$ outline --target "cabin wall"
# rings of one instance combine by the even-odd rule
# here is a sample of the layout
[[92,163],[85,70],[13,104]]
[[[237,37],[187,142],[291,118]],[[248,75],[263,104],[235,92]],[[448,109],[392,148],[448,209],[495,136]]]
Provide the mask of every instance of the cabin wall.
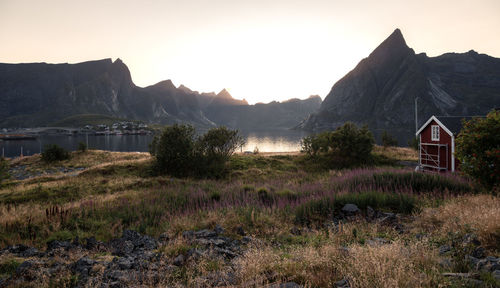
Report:
[[[446,144],[447,146],[448,153],[446,152],[446,148],[442,147],[439,149],[440,153],[439,152],[440,157],[439,166],[445,168],[447,167],[450,172],[451,170],[452,164],[451,151],[451,136],[439,125],[433,120],[426,128],[422,130],[421,135],[421,143]],[[440,128],[439,136],[439,141],[432,141],[432,137],[431,133],[433,125],[438,125]],[[427,150],[430,154],[437,154],[438,150],[438,146],[426,146]],[[428,161],[422,160],[422,164],[436,165],[432,161]]]

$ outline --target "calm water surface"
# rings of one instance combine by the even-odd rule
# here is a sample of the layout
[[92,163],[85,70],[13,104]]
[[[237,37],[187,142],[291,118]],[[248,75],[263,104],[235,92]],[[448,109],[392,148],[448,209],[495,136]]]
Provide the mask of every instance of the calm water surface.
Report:
[[[57,135],[44,135],[34,140],[6,141],[0,141],[0,152],[6,157],[16,157],[20,155],[22,150],[24,156],[40,153],[44,146],[48,144],[56,144],[68,150],[77,150],[79,142],[88,143],[89,149],[95,149],[113,151],[131,152],[135,151],[142,152],[147,152],[153,136],[149,135],[115,135],[101,136],[89,135],[88,138],[84,135],[73,136]],[[241,151],[253,151],[257,147],[260,152],[287,152],[300,150],[300,140],[308,134],[302,131],[280,130],[275,131],[265,131],[241,132],[241,134],[246,140],[246,144],[242,147]]]

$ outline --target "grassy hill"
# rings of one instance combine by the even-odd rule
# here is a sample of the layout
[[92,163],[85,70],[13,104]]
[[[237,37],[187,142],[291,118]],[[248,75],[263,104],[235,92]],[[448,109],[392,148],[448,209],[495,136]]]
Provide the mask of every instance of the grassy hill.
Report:
[[[38,155],[10,161],[11,169],[22,167],[26,173],[45,174],[24,180],[10,179],[0,191],[0,248],[20,243],[48,251],[26,259],[22,251],[31,251],[10,247],[0,254],[0,276],[8,286],[15,287],[29,283],[46,286],[58,283],[63,287],[79,284],[91,285],[112,281],[131,286],[263,286],[273,283],[292,283],[314,287],[338,287],[344,279],[354,287],[466,287],[474,280],[487,287],[498,285],[491,271],[475,269],[463,259],[482,259],[499,257],[500,225],[500,199],[481,193],[469,180],[456,175],[416,173],[395,163],[416,159],[416,153],[408,149],[379,149],[375,152],[381,164],[369,167],[343,170],[320,170],[305,161],[303,155],[233,155],[230,161],[231,173],[225,180],[179,179],[166,176],[151,176],[148,171],[152,158],[148,153],[127,153],[98,151],[74,152],[71,159],[49,165],[41,162]],[[29,258],[41,272],[32,275],[24,262]],[[345,204],[355,204],[360,210],[352,213],[345,209]],[[470,273],[457,278],[447,273]],[[146,243],[159,243],[148,249]],[[131,234],[126,229],[131,229],[141,234]],[[87,267],[84,273],[76,267]],[[111,275],[122,275],[116,281]]]

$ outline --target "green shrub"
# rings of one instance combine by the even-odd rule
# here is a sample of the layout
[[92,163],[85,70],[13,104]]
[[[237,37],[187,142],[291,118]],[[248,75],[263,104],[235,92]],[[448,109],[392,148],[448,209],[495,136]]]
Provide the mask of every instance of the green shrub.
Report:
[[66,160],[70,158],[70,154],[68,151],[61,147],[56,144],[49,144],[45,146],[45,147],[41,157],[44,162],[50,163],[52,162]]
[[199,137],[195,137],[195,130],[193,126],[189,125],[175,125],[167,127],[160,136],[155,136],[150,146],[150,153],[156,158],[153,167],[153,171],[159,174],[167,174],[178,177],[185,177],[189,176],[202,177],[219,178],[225,175],[227,171],[226,164],[230,157],[239,146],[243,145],[243,139],[239,136],[238,131],[228,129],[224,127],[219,127],[211,129],[205,134]]
[[366,126],[359,128],[351,122],[347,122],[342,126],[331,132],[324,132],[320,134],[310,136],[303,138],[301,143],[303,152],[307,153],[311,157],[318,158],[315,160],[326,160],[328,168],[338,168],[349,167],[367,163],[371,161],[371,152],[375,142],[372,134]]
[[224,127],[218,127],[209,130],[209,131],[198,139],[195,146],[196,150],[195,152],[198,162],[198,169],[200,176],[204,177],[219,178],[225,175],[227,171],[226,168],[226,164],[230,157],[236,150],[238,148],[242,146],[244,142],[242,137],[239,135],[237,130],[231,130]]
[[398,142],[396,138],[395,138],[386,131],[384,129],[384,131],[381,138],[383,146],[386,148],[386,147],[397,146],[398,144]]
[[365,209],[369,206],[375,209],[385,210],[400,213],[410,214],[416,207],[417,201],[415,197],[406,194],[386,193],[371,191],[372,192],[352,193],[342,194],[337,196],[334,201],[335,209],[339,210],[346,204],[351,203],[357,205],[361,209]]
[[477,118],[464,122],[464,127],[461,131],[456,140],[456,156],[461,163],[460,168],[461,171],[477,180],[480,184],[486,188],[495,191],[495,187],[499,188],[500,182],[500,111],[493,111],[488,114],[486,118]]
[[189,125],[176,125],[166,127],[163,132],[159,137],[155,136],[150,149],[153,156],[155,156],[154,170],[159,174],[167,174],[179,177],[185,177],[191,174],[196,164],[195,161],[195,153],[194,149],[195,145],[195,131],[193,126]]
[[87,146],[84,142],[79,142],[78,147],[78,151],[82,152],[82,153],[87,151],[88,147]]
[[316,222],[321,222],[331,217],[334,213],[334,211],[340,211],[345,204],[356,204],[360,209],[364,209],[368,206],[378,210],[383,210],[408,214],[414,211],[417,206],[417,199],[414,197],[406,194],[388,193],[369,191],[371,192],[349,193],[337,195],[333,198],[328,197],[310,200],[298,206],[295,211],[295,222],[301,224],[308,224]]
[[320,222],[332,216],[334,209],[334,200],[330,198],[323,198],[317,199],[310,200],[298,206],[295,211],[295,222],[299,224],[309,224],[315,222]]
[[325,153],[329,151],[329,148],[331,140],[331,133],[333,132],[322,132],[322,133],[315,135],[308,136],[303,138],[301,141],[302,152],[304,152],[310,156],[315,156],[319,154],[321,152]]
[[257,194],[260,201],[267,204],[271,202],[273,200],[272,197],[266,188],[262,187],[257,190]]

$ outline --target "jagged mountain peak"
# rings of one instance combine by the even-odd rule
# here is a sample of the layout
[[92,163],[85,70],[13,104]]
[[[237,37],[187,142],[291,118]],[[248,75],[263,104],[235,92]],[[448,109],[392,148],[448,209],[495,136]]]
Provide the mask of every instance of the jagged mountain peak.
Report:
[[154,85],[152,85],[158,88],[166,89],[170,90],[172,89],[176,89],[176,87],[170,79],[169,80],[165,80],[161,81]]
[[351,121],[361,125],[366,123],[375,134],[387,130],[399,139],[401,144],[414,137],[414,100],[418,98],[418,120],[426,120],[432,115],[483,115],[500,103],[500,59],[480,54],[472,50],[465,53],[448,53],[435,57],[428,57],[423,53],[416,55],[406,42],[400,30],[397,29],[387,38],[366,58],[360,61],[356,67],[336,83],[323,102],[318,113],[312,115],[299,126],[309,130],[318,131],[334,129],[347,121]]
[[233,99],[233,98],[229,92],[224,88],[224,89],[219,92],[216,96],[217,97],[223,99]]
[[375,58],[380,60],[389,58],[393,57],[397,57],[403,54],[413,53],[413,50],[407,46],[406,42],[400,29],[397,29],[387,38],[370,54],[369,58]]

